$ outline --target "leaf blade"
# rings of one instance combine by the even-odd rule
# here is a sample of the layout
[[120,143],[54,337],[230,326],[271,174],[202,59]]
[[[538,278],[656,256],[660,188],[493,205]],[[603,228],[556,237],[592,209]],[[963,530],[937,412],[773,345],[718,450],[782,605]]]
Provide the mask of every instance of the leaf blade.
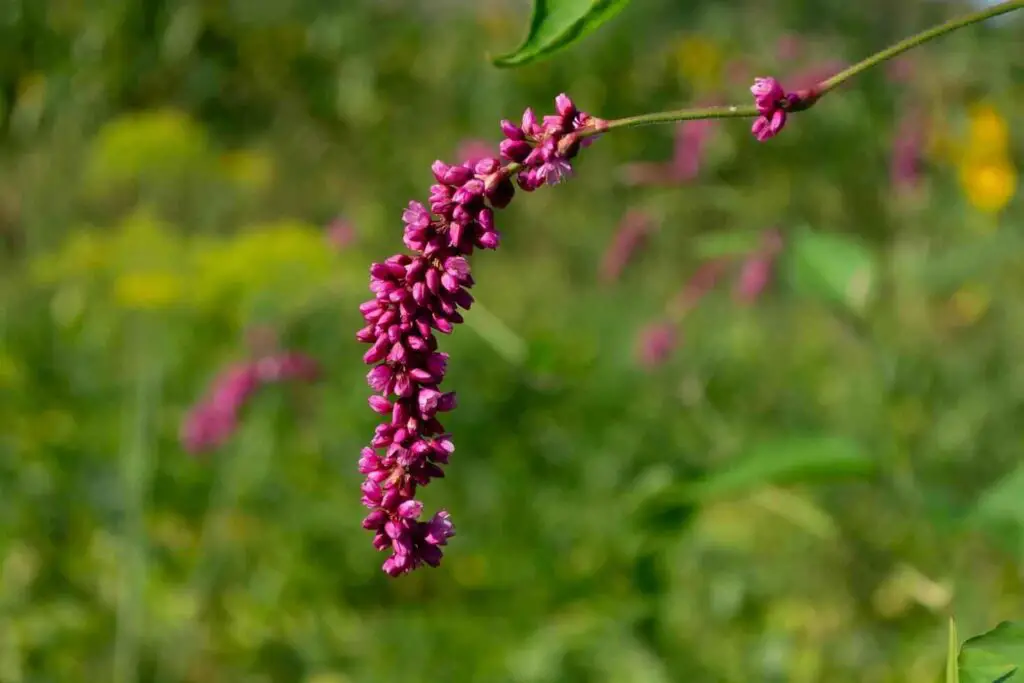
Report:
[[960,650],[958,660],[960,683],[992,683],[1010,680],[1019,669],[1024,666],[1024,622],[1006,622],[1001,623],[991,630],[981,635],[968,639]]
[[842,307],[861,315],[869,303],[877,281],[877,264],[871,251],[859,241],[850,236],[816,231],[805,228],[794,232],[789,241],[785,261],[789,284],[796,293]]
[[500,68],[518,67],[540,60],[577,42],[611,19],[627,6],[630,0],[534,0],[529,28],[526,36],[517,48],[511,52],[491,58],[492,64]]
[[765,441],[753,446],[746,456],[730,466],[686,487],[683,494],[689,499],[703,501],[741,494],[765,485],[801,483],[813,480],[865,476],[874,471],[876,464],[855,442],[836,436],[790,436]]

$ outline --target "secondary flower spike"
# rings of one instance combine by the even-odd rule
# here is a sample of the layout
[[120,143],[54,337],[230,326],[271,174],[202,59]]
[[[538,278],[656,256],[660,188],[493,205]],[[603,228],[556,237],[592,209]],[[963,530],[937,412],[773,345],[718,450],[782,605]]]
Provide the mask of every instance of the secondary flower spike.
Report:
[[216,449],[228,441],[235,431],[243,409],[253,395],[264,385],[290,381],[313,382],[320,376],[320,366],[313,358],[297,352],[285,352],[263,356],[256,360],[230,366],[216,378],[208,395],[192,408],[182,425],[180,437],[184,447],[190,452],[195,454]]
[[459,310],[468,310],[474,301],[469,292],[474,283],[468,260],[474,249],[497,249],[501,239],[495,225],[495,209],[505,208],[514,196],[513,178],[524,192],[560,182],[572,173],[571,161],[607,124],[579,110],[564,93],[555,98],[556,113],[540,119],[528,108],[518,125],[506,120],[500,123],[505,137],[500,146],[500,157],[487,157],[453,166],[437,161],[431,166],[435,180],[426,205],[412,200],[401,217],[405,225],[403,241],[411,252],[395,255],[370,267],[370,289],[374,297],[359,306],[366,325],[356,334],[358,340],[371,346],[362,359],[372,367],[366,378],[373,393],[368,406],[383,417],[368,447],[362,450],[358,468],[366,478],[362,485],[362,504],[370,510],[362,525],[374,534],[373,544],[379,551],[391,551],[382,568],[389,576],[403,575],[423,565],[439,566],[446,541],[456,533],[449,514],[445,509],[423,520],[423,504],[416,499],[417,489],[442,476],[455,446],[438,417],[456,407],[456,395],[441,389],[449,356],[439,350],[436,333],[449,334],[463,318]]

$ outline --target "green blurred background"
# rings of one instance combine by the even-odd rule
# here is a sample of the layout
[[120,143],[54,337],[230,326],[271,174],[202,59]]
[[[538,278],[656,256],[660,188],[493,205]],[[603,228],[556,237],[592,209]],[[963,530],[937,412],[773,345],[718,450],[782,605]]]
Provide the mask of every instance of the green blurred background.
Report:
[[[521,40],[529,12],[524,2],[431,0],[1,0],[0,22],[0,680],[4,683],[262,682],[353,683],[781,681],[934,682],[941,673],[947,615],[955,614],[965,636],[1024,615],[1024,213],[1016,172],[1024,154],[1024,47],[1019,16],[972,28],[917,51],[897,69],[874,70],[794,119],[779,138],[759,146],[743,121],[724,122],[710,136],[697,179],[652,188],[624,183],[624,165],[672,159],[673,126],[615,132],[582,153],[573,182],[519,197],[499,216],[503,247],[474,257],[478,304],[443,344],[461,405],[446,421],[458,447],[447,477],[424,492],[429,509],[450,508],[458,530],[441,567],[391,581],[362,529],[356,461],[375,424],[355,334],[371,263],[401,249],[401,211],[410,198],[425,200],[434,158],[452,161],[467,142],[499,140],[498,121],[531,106],[546,112],[563,89],[585,110],[609,118],[709,101],[747,102],[753,76],[787,76],[856,59],[966,7],[924,0],[639,1],[582,43],[542,64],[504,72],[486,61]],[[177,441],[181,419],[225,365],[251,356],[267,335],[322,362],[326,377],[313,385],[271,387],[256,396],[232,442],[210,456],[189,457]],[[737,305],[728,279],[682,319],[674,352],[654,368],[638,361],[638,344],[700,265],[773,227],[784,239],[774,281],[753,305]],[[616,282],[602,281],[598,266],[627,211],[642,211],[658,228]],[[909,143],[924,163],[919,176],[894,182],[889,169],[898,144]]]

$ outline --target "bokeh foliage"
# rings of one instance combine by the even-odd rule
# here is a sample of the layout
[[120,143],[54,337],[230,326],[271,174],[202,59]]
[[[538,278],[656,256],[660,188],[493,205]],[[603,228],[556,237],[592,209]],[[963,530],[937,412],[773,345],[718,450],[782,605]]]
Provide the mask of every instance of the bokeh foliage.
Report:
[[[1024,101],[1019,19],[977,27],[913,55],[913,80],[895,82],[881,69],[828,98],[767,145],[756,145],[741,121],[722,126],[711,142],[698,182],[665,188],[631,188],[621,183],[621,164],[670,156],[671,127],[615,133],[584,152],[574,182],[517,199],[501,216],[503,248],[475,259],[478,306],[445,345],[460,406],[447,423],[458,444],[448,478],[426,491],[427,505],[450,507],[459,531],[441,569],[388,581],[359,523],[357,456],[373,428],[355,333],[369,265],[400,247],[401,210],[410,198],[425,199],[432,159],[449,159],[465,139],[498,139],[497,121],[567,91],[587,110],[608,118],[714,98],[744,101],[753,75],[788,76],[830,60],[852,61],[957,9],[937,2],[637,2],[585,41],[545,63],[514,71],[496,70],[485,58],[520,39],[528,8],[502,2],[10,0],[0,5],[0,240],[0,681],[302,681],[313,683],[444,681],[934,681],[942,674],[945,613],[956,612],[962,635],[1020,616],[1024,587],[1024,363],[1024,207],[1017,191]],[[325,364],[324,382],[261,395],[231,446],[205,460],[186,457],[176,439],[182,414],[223,364],[246,354],[245,332],[262,325]],[[687,317],[681,349],[653,374],[636,366],[634,340],[718,243],[774,225],[787,241],[776,286],[753,307],[737,307],[722,289]],[[623,213],[638,208],[654,215],[662,228],[619,283],[600,285],[596,266]],[[912,192],[894,190],[887,169],[900,118],[910,109],[924,111],[924,173]],[[353,223],[355,242],[332,248],[323,227],[338,214]],[[797,57],[779,47],[786,36],[802,45]]]

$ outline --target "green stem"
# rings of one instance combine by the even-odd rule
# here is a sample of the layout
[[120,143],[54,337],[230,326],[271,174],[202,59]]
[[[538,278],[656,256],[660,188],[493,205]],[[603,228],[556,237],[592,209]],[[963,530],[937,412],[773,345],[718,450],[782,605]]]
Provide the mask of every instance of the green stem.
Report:
[[819,86],[819,91],[822,95],[864,71],[913,48],[959,29],[1024,7],[1024,0],[1009,0],[990,7],[949,21],[905,39],[869,57],[822,82]]
[[636,127],[646,125],[684,121],[689,120],[756,117],[759,113],[754,105],[745,105],[741,106],[727,106],[686,109],[639,115],[615,120],[608,122],[608,130]]
[[[832,90],[849,79],[900,54],[934,39],[968,26],[1024,7],[1024,0],[1008,0],[985,9],[971,13],[931,28],[903,40],[859,62],[824,81],[810,91],[818,97]],[[607,130],[630,128],[647,125],[705,119],[744,118],[756,117],[759,113],[754,105],[741,105],[685,109],[632,116],[607,122]],[[604,131],[594,131],[588,134],[596,134]],[[813,99],[806,108],[813,104]]]

